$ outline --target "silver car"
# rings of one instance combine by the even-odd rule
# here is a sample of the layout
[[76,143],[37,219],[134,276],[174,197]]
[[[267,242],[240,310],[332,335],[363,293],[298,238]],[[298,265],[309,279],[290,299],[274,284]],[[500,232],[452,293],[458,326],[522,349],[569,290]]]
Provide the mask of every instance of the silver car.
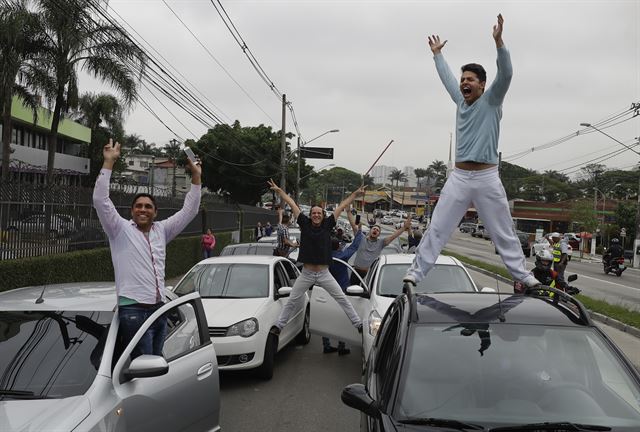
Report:
[[[208,326],[199,295],[194,293],[178,298],[172,294],[167,303],[152,315],[129,343],[123,343],[118,336],[117,298],[113,282],[87,282],[23,288],[0,293],[0,430],[4,432],[27,431],[219,431],[219,382],[215,352],[208,335]],[[167,319],[168,329],[162,356],[144,355],[131,360],[130,353],[146,329],[163,316]]]

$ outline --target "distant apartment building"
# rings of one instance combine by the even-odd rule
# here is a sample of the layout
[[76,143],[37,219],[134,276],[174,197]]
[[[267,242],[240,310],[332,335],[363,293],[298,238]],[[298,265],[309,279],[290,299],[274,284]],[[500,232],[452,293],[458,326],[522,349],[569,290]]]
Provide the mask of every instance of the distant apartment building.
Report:
[[[37,123],[33,123],[33,112],[22,104],[20,99],[13,97],[11,112],[12,124],[11,143],[10,180],[34,184],[45,184],[48,158],[48,136],[51,130],[52,112],[43,107],[38,109]],[[81,177],[89,174],[90,159],[82,156],[83,145],[90,143],[91,139],[91,130],[79,123],[66,119],[61,119],[59,126],[56,153],[54,163],[54,171],[56,178],[56,183],[64,185],[79,185]],[[4,127],[0,123],[0,138]],[[2,146],[0,146],[0,155],[2,155]]]
[[[386,184],[391,184],[389,177],[392,171],[398,169],[393,166],[377,165],[372,168],[371,175],[375,184],[385,185]],[[417,180],[414,173],[414,168],[410,166],[405,166],[402,170],[407,178],[406,186],[415,187],[417,184]]]
[[[173,185],[174,166],[172,161],[164,157],[157,157],[152,155],[142,154],[129,154],[125,156],[125,163],[126,167],[120,175],[122,178],[127,179],[126,183],[131,185],[152,187],[155,195],[162,196],[171,196]],[[183,167],[175,167],[175,175],[176,193],[180,194],[185,193],[190,187],[190,178],[187,176]]]

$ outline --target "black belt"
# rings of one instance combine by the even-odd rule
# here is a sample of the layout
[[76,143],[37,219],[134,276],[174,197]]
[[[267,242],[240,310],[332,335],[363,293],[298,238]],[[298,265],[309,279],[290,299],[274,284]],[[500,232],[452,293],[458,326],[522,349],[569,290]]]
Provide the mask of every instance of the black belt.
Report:
[[152,304],[140,303],[136,303],[127,305],[123,305],[119,306],[121,308],[129,306],[135,307],[148,308],[146,309],[158,308],[162,307],[164,305],[163,301],[158,303]]

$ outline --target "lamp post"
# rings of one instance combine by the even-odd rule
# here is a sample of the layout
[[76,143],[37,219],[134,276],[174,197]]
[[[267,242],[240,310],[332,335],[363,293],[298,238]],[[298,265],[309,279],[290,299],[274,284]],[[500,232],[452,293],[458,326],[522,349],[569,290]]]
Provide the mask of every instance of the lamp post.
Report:
[[[316,137],[301,144],[300,136],[298,136],[297,143],[297,165],[296,188],[296,203],[300,198],[300,180],[301,180],[300,176],[301,160],[300,149],[305,146],[311,142],[320,138],[327,134],[332,133],[336,133],[340,131],[337,129],[333,129],[323,133]],[[302,177],[305,178],[309,175]]]
[[[640,267],[640,198],[640,180],[639,178],[638,191],[638,197],[636,217],[635,224],[635,240],[633,246],[633,255],[634,253],[633,267],[637,268]],[[640,155],[640,152],[637,151],[623,143],[617,139],[609,135],[598,128],[589,123],[580,123],[580,125],[586,127],[591,128],[597,131],[635,153]],[[640,137],[636,137],[636,141],[640,142]]]

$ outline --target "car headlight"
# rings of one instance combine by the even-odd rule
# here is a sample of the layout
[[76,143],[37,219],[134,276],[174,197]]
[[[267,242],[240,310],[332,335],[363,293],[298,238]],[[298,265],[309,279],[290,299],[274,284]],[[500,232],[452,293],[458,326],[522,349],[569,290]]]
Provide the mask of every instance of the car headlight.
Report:
[[247,338],[258,332],[259,328],[258,322],[256,318],[251,318],[235,324],[229,327],[227,331],[226,336],[239,336]]
[[368,330],[370,335],[375,336],[376,336],[377,333],[380,327],[382,319],[376,310],[372,310],[370,314],[369,313],[368,324]]

